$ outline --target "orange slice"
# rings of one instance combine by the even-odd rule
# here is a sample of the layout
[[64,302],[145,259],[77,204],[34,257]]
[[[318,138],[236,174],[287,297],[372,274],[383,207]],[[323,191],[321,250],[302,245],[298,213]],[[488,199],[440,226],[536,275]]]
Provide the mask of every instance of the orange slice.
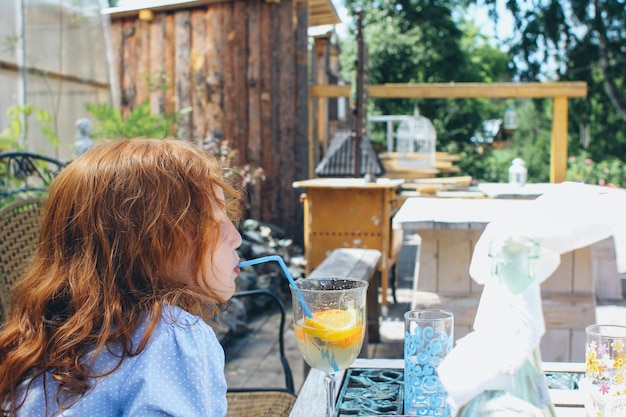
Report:
[[312,318],[305,318],[304,326],[302,327],[302,331],[312,336],[317,337],[326,342],[339,342],[348,339],[353,339],[361,333],[362,329],[357,324],[357,315],[355,309],[344,310],[334,309],[330,309],[314,313]]

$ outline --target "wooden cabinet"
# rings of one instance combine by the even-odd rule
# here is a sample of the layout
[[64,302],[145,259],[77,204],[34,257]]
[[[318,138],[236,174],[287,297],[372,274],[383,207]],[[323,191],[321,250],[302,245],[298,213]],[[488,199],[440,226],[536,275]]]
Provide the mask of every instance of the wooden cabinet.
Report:
[[361,178],[319,178],[292,183],[293,187],[306,189],[302,196],[304,207],[304,238],[307,275],[323,261],[336,248],[362,248],[379,250],[383,254],[380,265],[382,302],[383,309],[387,304],[387,291],[389,284],[390,268],[395,267],[397,257],[402,245],[402,230],[392,230],[391,219],[401,205],[397,190],[404,180],[380,179],[372,183],[367,183]]

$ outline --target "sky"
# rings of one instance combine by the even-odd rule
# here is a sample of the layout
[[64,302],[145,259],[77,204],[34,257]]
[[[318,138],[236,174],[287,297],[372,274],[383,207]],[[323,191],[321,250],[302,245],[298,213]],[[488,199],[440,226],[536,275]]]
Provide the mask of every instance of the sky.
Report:
[[[477,26],[481,28],[484,34],[493,39],[497,37],[501,39],[506,39],[512,35],[513,21],[511,14],[506,10],[504,0],[498,2],[499,23],[495,26],[488,16],[488,9],[484,6],[473,5],[468,8],[468,15],[475,21]],[[342,38],[346,37],[348,33],[348,25],[352,19],[344,5],[343,0],[332,0],[336,10],[343,24],[336,25],[336,30],[339,37]],[[313,35],[326,32],[333,27],[328,26],[323,26],[310,29],[309,33]]]
[[489,19],[487,7],[483,6],[471,5],[468,10],[468,13],[482,30],[484,34],[491,38],[495,38],[496,36],[501,39],[506,39],[512,37],[512,30],[514,26],[513,18],[510,12],[505,7],[504,1],[498,1],[498,8],[499,20],[497,26]]

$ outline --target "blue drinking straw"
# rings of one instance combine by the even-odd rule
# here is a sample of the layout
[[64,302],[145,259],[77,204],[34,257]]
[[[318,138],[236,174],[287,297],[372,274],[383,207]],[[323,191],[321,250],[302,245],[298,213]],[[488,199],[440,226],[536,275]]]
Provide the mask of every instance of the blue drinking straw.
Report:
[[300,291],[296,285],[295,282],[282,258],[277,255],[271,255],[259,258],[245,261],[239,263],[238,265],[240,268],[244,267],[272,261],[278,262],[284,274],[288,280],[290,284],[294,289],[304,311],[306,317],[311,318],[313,317]]

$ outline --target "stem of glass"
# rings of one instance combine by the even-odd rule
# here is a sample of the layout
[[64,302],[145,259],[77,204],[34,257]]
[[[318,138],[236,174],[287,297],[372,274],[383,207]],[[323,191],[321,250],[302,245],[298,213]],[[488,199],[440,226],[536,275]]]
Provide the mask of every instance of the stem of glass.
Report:
[[326,373],[324,378],[324,382],[326,390],[327,402],[326,413],[326,417],[336,417],[335,402],[334,396],[335,390],[335,375],[332,373]]

